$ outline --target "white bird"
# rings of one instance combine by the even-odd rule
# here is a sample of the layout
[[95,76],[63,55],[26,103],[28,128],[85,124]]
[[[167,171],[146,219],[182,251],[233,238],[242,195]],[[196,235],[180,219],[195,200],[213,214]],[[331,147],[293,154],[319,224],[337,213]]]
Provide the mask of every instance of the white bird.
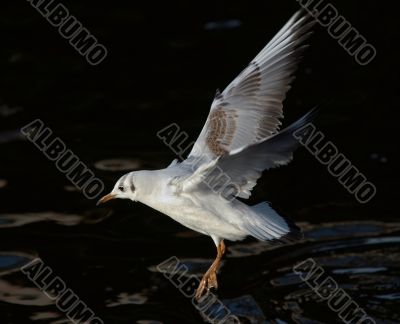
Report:
[[278,131],[283,117],[282,103],[290,86],[296,66],[305,47],[304,41],[310,34],[310,28],[315,23],[300,11],[295,14],[229,86],[221,93],[217,92],[206,122],[192,150],[186,160],[180,163],[175,160],[165,169],[150,171],[146,170],[130,172],[119,179],[110,193],[99,200],[99,204],[115,198],[129,199],[143,203],[169,216],[186,227],[211,237],[217,248],[217,257],[203,277],[196,292],[197,299],[212,287],[217,288],[217,273],[225,248],[224,239],[232,241],[241,240],[248,236],[264,241],[289,241],[301,238],[300,230],[289,220],[279,215],[265,202],[250,207],[236,197],[247,199],[261,174],[265,170],[289,163],[293,153],[299,144],[292,134],[311,120],[313,113],[309,113],[282,131]]

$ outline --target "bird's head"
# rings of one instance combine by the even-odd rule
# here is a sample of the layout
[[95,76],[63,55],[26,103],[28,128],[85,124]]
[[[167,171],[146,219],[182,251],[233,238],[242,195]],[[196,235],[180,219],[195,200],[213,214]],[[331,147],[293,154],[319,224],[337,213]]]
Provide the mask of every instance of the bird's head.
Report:
[[97,205],[104,203],[110,200],[118,198],[123,199],[131,199],[132,201],[136,201],[137,195],[137,182],[134,180],[138,178],[138,173],[141,171],[131,172],[126,174],[119,179],[114,186],[113,190],[108,194],[104,196],[98,201]]

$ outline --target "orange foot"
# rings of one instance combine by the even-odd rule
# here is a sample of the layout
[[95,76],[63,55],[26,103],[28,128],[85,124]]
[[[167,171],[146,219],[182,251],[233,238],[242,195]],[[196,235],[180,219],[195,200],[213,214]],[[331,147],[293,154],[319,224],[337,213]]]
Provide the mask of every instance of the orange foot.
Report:
[[197,289],[195,296],[196,300],[199,300],[203,295],[208,293],[211,288],[215,288],[216,289],[218,288],[217,275],[217,271],[211,267],[205,274],[200,282],[199,286]]
[[206,293],[208,293],[211,288],[213,288],[217,289],[218,287],[217,276],[217,272],[221,262],[223,255],[224,257],[225,251],[225,245],[223,240],[221,240],[217,247],[217,256],[215,260],[203,277],[196,292],[195,296],[196,300],[198,300]]

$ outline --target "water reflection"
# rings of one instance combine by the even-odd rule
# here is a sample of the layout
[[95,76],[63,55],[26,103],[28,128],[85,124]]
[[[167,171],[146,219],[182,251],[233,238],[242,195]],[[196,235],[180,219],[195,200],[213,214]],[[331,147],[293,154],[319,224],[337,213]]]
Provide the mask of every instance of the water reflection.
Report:
[[112,300],[107,300],[106,302],[106,306],[109,307],[114,307],[122,305],[132,304],[139,305],[143,304],[147,302],[148,298],[144,293],[135,293],[121,292]]
[[46,311],[44,312],[35,312],[32,316],[31,314],[30,319],[33,321],[42,321],[47,322],[51,324],[72,323],[71,322],[68,318],[60,319],[60,318],[64,317],[62,313],[56,312]]
[[390,294],[376,295],[375,296],[376,298],[390,300],[400,300],[400,293],[394,293]]
[[112,215],[112,211],[108,209],[107,210],[101,209],[97,209],[93,210],[90,210],[85,213],[81,214],[71,214],[55,212],[51,211],[34,213],[0,214],[0,228],[18,227],[33,223],[42,222],[53,222],[59,225],[70,226],[77,225],[83,223],[98,223]]
[[11,274],[21,274],[20,271],[21,267],[25,265],[37,257],[36,255],[17,251],[0,252],[0,300],[12,304],[36,306],[44,306],[52,304],[52,301],[48,298],[37,288],[30,285],[28,279],[21,276],[25,284],[21,284],[21,280],[16,281],[11,279],[14,278]]
[[0,300],[7,303],[20,305],[35,306],[45,306],[53,304],[53,302],[37,288],[32,287],[28,287],[21,285],[12,283],[2,279],[0,279]]
[[[201,277],[204,273],[210,266],[213,261],[212,259],[204,259],[198,258],[196,259],[193,258],[189,259],[180,259],[176,270],[175,267],[170,267],[166,269],[163,269],[166,274],[171,274],[172,272],[178,274],[186,276],[195,275]],[[159,272],[156,265],[148,267],[148,269],[153,272]],[[220,267],[223,267],[224,262],[222,262]]]
[[212,21],[208,22],[204,24],[204,29],[208,31],[220,30],[224,30],[235,29],[241,27],[242,23],[240,20],[236,19],[228,19],[230,20]]
[[364,268],[358,268],[340,269],[336,269],[332,271],[332,273],[337,274],[359,274],[374,273],[386,271],[389,270],[385,267],[368,267]]
[[135,170],[140,168],[142,164],[140,160],[134,159],[110,159],[106,160],[102,160],[95,163],[94,165],[97,169],[107,171],[130,171]]
[[1,104],[3,105],[0,105],[0,116],[3,117],[8,117],[18,113],[19,112],[20,112],[23,110],[22,107],[15,106],[13,107],[9,106],[5,104]]
[[21,267],[36,258],[36,255],[17,251],[9,252],[1,252],[0,250],[0,276],[4,276],[6,274],[13,273],[11,272],[19,271]]
[[0,144],[2,144],[17,141],[25,140],[26,138],[20,131],[19,129],[15,129],[15,130],[4,131],[0,132]]
[[254,323],[255,324],[264,322],[266,318],[262,310],[254,298],[250,295],[245,295],[236,298],[230,299],[225,299],[221,300],[228,309],[243,322],[244,319],[250,323]]
[[0,189],[6,187],[8,183],[7,180],[3,179],[0,178]]
[[[383,306],[383,302],[399,300],[400,276],[398,268],[400,261],[400,252],[398,248],[399,236],[392,235],[400,230],[400,223],[376,222],[351,222],[316,224],[305,223],[301,224],[305,234],[305,241],[291,246],[274,246],[260,242],[234,243],[229,245],[225,268],[221,270],[221,286],[218,292],[220,297],[228,295],[233,291],[237,294],[247,293],[241,296],[223,300],[224,304],[235,314],[251,323],[261,323],[268,320],[280,323],[297,321],[303,323],[326,323],[327,316],[334,319],[336,315],[325,304],[293,271],[293,266],[299,262],[312,257],[328,274],[333,276],[340,286],[353,296],[357,303],[368,310],[368,314],[377,319],[397,318],[389,308]],[[208,266],[208,260],[199,259],[182,259],[181,263],[186,265],[189,270],[188,274],[200,275],[202,266]],[[272,314],[288,314],[292,316],[277,317]],[[149,269],[156,272],[155,265]]]
[[[398,248],[400,223],[376,222],[352,222],[318,224],[304,223],[300,224],[305,233],[305,240],[291,246],[272,246],[266,243],[250,241],[229,244],[227,257],[220,272],[220,288],[216,294],[232,313],[247,323],[262,323],[266,322],[285,323],[300,322],[325,323],[327,314],[332,318],[336,316],[314,292],[305,285],[292,269],[296,263],[311,257],[351,295],[357,303],[368,309],[368,313],[377,319],[397,319],[390,307],[399,300],[400,276],[398,269],[400,262],[400,252]],[[68,283],[75,287],[92,286],[99,298],[94,306],[103,307],[103,317],[111,316],[110,322],[129,321],[139,323],[178,322],[188,322],[188,318],[201,316],[193,306],[157,269],[156,265],[172,255],[172,251],[178,253],[179,247],[166,249],[165,254],[150,258],[156,262],[146,261],[148,257],[143,250],[144,242],[138,249],[135,242],[104,235],[98,235],[96,248],[88,249],[81,256],[87,261],[76,266],[82,281],[69,278]],[[0,253],[0,300],[10,305],[41,306],[43,311],[32,309],[29,320],[49,323],[65,323],[65,316],[57,312],[52,302],[19,271],[20,267],[35,258],[36,254],[17,251],[5,251]],[[34,222],[50,222],[55,226],[59,225],[79,227],[82,223],[89,224],[83,215],[46,212],[44,213],[0,214],[0,224],[4,227],[22,226]],[[202,275],[213,260],[206,258],[183,258],[179,261],[189,269],[187,275]],[[61,241],[51,247],[62,259],[66,259],[67,268],[57,269],[62,277],[70,270],[71,256],[81,255],[76,252],[65,254],[74,244],[73,240],[66,245]],[[187,240],[187,231],[178,231],[175,239],[194,244],[198,237],[189,235],[191,239]],[[84,215],[95,215],[95,211],[87,210]],[[154,305],[170,305],[159,308]],[[177,311],[177,302],[182,309]]]

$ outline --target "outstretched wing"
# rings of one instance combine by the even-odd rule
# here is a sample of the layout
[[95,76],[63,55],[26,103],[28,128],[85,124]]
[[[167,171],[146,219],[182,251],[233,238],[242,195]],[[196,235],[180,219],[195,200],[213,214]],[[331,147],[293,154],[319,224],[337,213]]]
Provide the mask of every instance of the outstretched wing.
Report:
[[249,198],[252,189],[264,170],[287,164],[291,161],[294,150],[301,145],[293,134],[312,120],[317,111],[313,110],[283,130],[267,139],[265,139],[244,148],[233,151],[229,154],[226,154],[208,163],[203,163],[194,173],[182,180],[179,186],[185,190],[197,189],[201,188],[206,189],[205,186],[212,190],[221,194],[226,198],[230,199],[235,196],[243,198]]
[[[267,139],[239,150],[233,152],[220,158],[216,164],[217,168],[208,174],[207,177],[215,177],[214,171],[218,173],[222,170],[225,175],[229,178],[230,183],[235,189],[232,194],[242,198],[249,198],[252,189],[256,184],[258,178],[261,177],[263,171],[269,169],[288,164],[293,159],[293,153],[300,145],[299,141],[293,136],[294,132],[309,123],[315,115],[316,109],[311,111],[289,126],[278,133]],[[206,184],[209,180],[205,180]]]
[[283,117],[282,108],[282,103],[293,79],[293,75],[302,52],[306,46],[302,43],[310,34],[310,29],[314,22],[309,22],[306,15],[299,11],[293,15],[287,23],[229,86],[222,93],[217,94],[212,104],[208,118],[188,158],[199,157],[205,162],[212,160],[231,151],[251,145],[271,136],[277,132],[281,123],[279,119]]

